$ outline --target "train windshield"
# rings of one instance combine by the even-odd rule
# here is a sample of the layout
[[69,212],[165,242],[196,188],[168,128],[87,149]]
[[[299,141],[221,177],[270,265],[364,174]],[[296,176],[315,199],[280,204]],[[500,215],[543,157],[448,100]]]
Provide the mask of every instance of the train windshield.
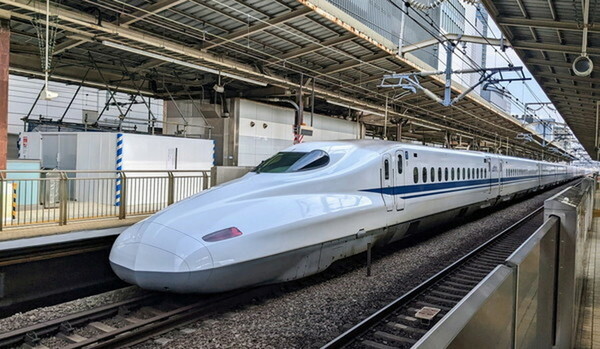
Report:
[[280,152],[268,159],[264,161],[253,170],[253,172],[260,173],[285,173],[296,172],[310,170],[325,166],[329,163],[329,155],[325,152],[321,150],[314,150],[310,152]]

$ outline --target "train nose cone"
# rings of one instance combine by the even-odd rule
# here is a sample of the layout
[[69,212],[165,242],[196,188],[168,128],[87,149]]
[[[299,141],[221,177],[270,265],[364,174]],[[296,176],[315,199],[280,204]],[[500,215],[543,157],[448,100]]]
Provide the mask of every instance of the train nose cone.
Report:
[[118,277],[125,281],[139,286],[146,289],[163,290],[171,290],[177,288],[178,285],[186,284],[189,278],[189,268],[183,259],[172,253],[141,243],[134,243],[114,248],[110,259],[113,270]]
[[[139,227],[132,227],[124,232],[116,241],[111,251],[109,259],[114,272],[123,280],[146,289],[180,292],[186,292],[191,288],[190,281],[190,272],[195,272],[194,283],[201,282],[208,278],[212,264],[212,259],[208,250],[201,242],[185,234],[156,223],[145,222]],[[207,275],[198,279],[199,271]]]

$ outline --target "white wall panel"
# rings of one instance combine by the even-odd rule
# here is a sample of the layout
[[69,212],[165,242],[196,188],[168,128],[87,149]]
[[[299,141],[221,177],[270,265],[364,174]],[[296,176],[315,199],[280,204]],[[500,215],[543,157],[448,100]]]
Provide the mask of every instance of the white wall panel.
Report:
[[[293,144],[294,135],[293,128],[295,113],[294,109],[275,106],[248,100],[240,99],[240,106],[238,156],[238,166],[254,166],[279,151]],[[314,132],[313,136],[305,136],[303,141],[314,141],[348,139],[356,139],[358,134],[358,125],[353,122],[315,114],[313,120]],[[304,117],[305,123],[310,124],[310,113],[305,112]],[[251,126],[252,121],[255,125]],[[267,127],[263,127],[265,123]]]
[[[214,142],[210,140],[173,137],[130,134],[124,134],[123,149],[123,170],[169,170],[173,169],[182,170],[205,170],[209,171],[213,165],[214,159]],[[174,165],[173,151],[177,149],[176,169]]]

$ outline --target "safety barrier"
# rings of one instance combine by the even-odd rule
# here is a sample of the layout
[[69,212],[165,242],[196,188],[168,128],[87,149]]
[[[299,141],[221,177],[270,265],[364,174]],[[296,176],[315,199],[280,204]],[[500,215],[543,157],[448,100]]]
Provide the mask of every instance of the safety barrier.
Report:
[[516,348],[573,348],[574,344],[584,279],[584,265],[589,251],[586,243],[592,222],[595,191],[595,180],[585,179],[578,186],[570,187],[546,201],[544,207],[545,223],[501,265],[497,267],[423,337],[412,348],[442,348],[446,347],[477,348],[489,347]]
[[151,214],[160,210],[173,203],[209,188],[211,184],[210,171],[179,170],[167,171],[75,171],[42,170],[40,171],[0,171],[0,230],[10,227],[20,227],[39,224],[55,224],[64,225],[70,222],[108,218],[124,219],[131,216]]

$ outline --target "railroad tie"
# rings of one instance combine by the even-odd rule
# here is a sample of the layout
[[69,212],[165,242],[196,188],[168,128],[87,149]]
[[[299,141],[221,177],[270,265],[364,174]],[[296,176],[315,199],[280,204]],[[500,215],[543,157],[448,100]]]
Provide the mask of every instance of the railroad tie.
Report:
[[56,336],[64,340],[71,343],[77,343],[82,342],[88,339],[88,338],[81,336],[77,334],[70,334],[60,333]]
[[117,329],[113,327],[100,322],[92,322],[87,325],[92,328],[100,331],[106,333],[108,333],[116,330]]
[[390,322],[386,324],[386,325],[391,328],[408,332],[418,333],[420,334],[424,334],[428,331],[425,330],[409,326],[404,325],[394,322]]
[[394,347],[387,345],[379,343],[369,340],[365,340],[361,342],[364,346],[369,347],[375,349],[396,349],[396,347]]
[[386,332],[378,331],[376,332],[375,332],[374,336],[383,340],[396,342],[401,343],[413,344],[416,343],[416,340],[409,338],[399,336],[388,333]]

